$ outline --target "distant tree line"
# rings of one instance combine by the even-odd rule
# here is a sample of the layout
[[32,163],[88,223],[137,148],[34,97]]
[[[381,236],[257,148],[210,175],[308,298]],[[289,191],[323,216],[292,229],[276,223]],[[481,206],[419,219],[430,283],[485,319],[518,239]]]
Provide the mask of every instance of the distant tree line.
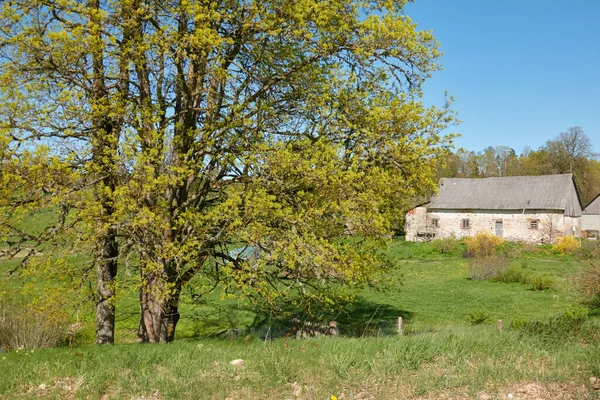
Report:
[[548,141],[536,150],[532,150],[527,146],[518,156],[513,148],[506,146],[490,146],[479,152],[466,150],[462,148],[450,153],[440,160],[439,177],[467,177],[476,178],[510,176],[561,174],[572,173],[584,207],[600,193],[600,162],[598,158],[598,154],[594,153],[590,138],[585,134],[582,128],[576,126],[571,128]]

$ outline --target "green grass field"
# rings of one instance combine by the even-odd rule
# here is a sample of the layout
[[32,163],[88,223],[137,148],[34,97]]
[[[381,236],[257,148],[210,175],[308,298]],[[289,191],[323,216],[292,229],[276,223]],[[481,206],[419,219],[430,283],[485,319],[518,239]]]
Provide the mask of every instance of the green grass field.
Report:
[[[429,243],[417,244],[395,239],[386,252],[397,264],[386,276],[388,284],[384,290],[365,289],[356,300],[335,315],[325,316],[338,320],[341,337],[325,337],[302,340],[280,337],[270,341],[263,341],[265,316],[256,313],[248,305],[214,292],[196,304],[186,291],[181,308],[182,317],[176,342],[168,345],[134,345],[137,322],[137,298],[134,273],[122,270],[123,287],[118,304],[117,346],[99,347],[93,345],[94,324],[91,304],[82,306],[79,316],[85,325],[71,346],[0,353],[0,398],[134,398],[143,399],[182,398],[316,399],[419,398],[486,398],[506,398],[510,392],[516,398],[599,398],[600,391],[594,389],[588,378],[600,375],[600,318],[593,315],[581,325],[570,325],[556,316],[567,315],[581,309],[572,281],[587,265],[576,257],[554,255],[546,249],[521,254],[510,261],[529,273],[553,277],[554,287],[548,290],[533,290],[526,284],[471,280],[462,248],[442,254]],[[6,299],[23,287],[18,277],[7,277],[6,273],[17,261],[0,261],[0,290]],[[234,326],[242,332],[237,340],[231,340],[228,335],[213,336]],[[398,316],[405,320],[405,336],[394,335]],[[82,265],[87,262],[86,255],[73,255],[71,261]],[[244,366],[235,367],[229,363],[235,359],[244,359]],[[473,324],[473,315],[485,316],[483,323]],[[498,318],[504,321],[502,333],[495,328]]]

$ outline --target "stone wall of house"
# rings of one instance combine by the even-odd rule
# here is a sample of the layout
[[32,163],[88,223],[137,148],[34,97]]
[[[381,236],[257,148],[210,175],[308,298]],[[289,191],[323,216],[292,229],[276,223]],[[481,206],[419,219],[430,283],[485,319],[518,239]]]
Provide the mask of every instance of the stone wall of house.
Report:
[[581,229],[585,237],[597,239],[599,235],[600,229],[600,215],[596,215],[584,214],[581,218]]
[[582,215],[581,220],[581,228],[582,230],[591,231],[600,231],[600,215]]
[[[483,231],[500,235],[507,241],[521,241],[541,243],[553,242],[558,236],[573,234],[579,237],[581,232],[580,223],[580,218],[565,217],[562,212],[550,213],[546,211],[526,210],[522,212],[490,210],[489,211],[481,210],[466,212],[462,210],[426,210],[424,206],[410,211],[407,216],[406,241],[428,240],[432,237],[440,238],[447,237],[454,237],[459,238],[467,236],[471,236]],[[468,223],[462,222],[468,219]]]
[[422,236],[427,233],[427,210],[426,206],[419,206],[407,212],[405,222],[405,239],[408,241],[419,241],[420,238],[426,238],[426,236]]

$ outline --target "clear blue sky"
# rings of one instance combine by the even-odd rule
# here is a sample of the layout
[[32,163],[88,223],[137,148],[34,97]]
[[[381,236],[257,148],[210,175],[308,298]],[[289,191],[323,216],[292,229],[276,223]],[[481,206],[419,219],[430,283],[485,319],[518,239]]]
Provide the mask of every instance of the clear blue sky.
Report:
[[445,89],[456,99],[453,108],[457,110],[463,123],[452,130],[463,134],[455,144],[470,150],[479,151],[488,146],[504,145],[512,147],[519,153],[526,146],[536,149],[550,139],[572,126],[580,126],[591,139],[595,151],[600,153],[600,0],[418,0],[406,6],[405,13],[418,24],[419,29],[431,29],[439,42],[444,55],[441,60],[444,70],[436,73],[424,84],[425,103],[443,105]]

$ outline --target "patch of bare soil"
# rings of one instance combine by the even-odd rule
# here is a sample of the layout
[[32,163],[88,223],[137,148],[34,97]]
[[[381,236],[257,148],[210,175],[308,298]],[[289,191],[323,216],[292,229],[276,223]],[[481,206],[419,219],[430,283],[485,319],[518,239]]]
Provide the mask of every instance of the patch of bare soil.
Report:
[[564,383],[553,383],[544,385],[532,382],[527,382],[509,386],[498,391],[482,391],[475,397],[471,396],[464,391],[463,393],[447,393],[443,392],[424,396],[414,397],[413,400],[438,400],[442,399],[453,400],[465,400],[469,399],[488,400],[510,399],[515,400],[565,400],[588,399],[600,399],[600,386],[591,381],[596,378],[590,378],[590,384],[585,384],[572,382]]
[[82,377],[77,378],[67,377],[57,379],[51,384],[42,383],[39,385],[30,385],[27,389],[25,395],[28,397],[57,397],[57,395],[64,399],[74,399],[76,396],[79,389],[84,384],[84,378]]

